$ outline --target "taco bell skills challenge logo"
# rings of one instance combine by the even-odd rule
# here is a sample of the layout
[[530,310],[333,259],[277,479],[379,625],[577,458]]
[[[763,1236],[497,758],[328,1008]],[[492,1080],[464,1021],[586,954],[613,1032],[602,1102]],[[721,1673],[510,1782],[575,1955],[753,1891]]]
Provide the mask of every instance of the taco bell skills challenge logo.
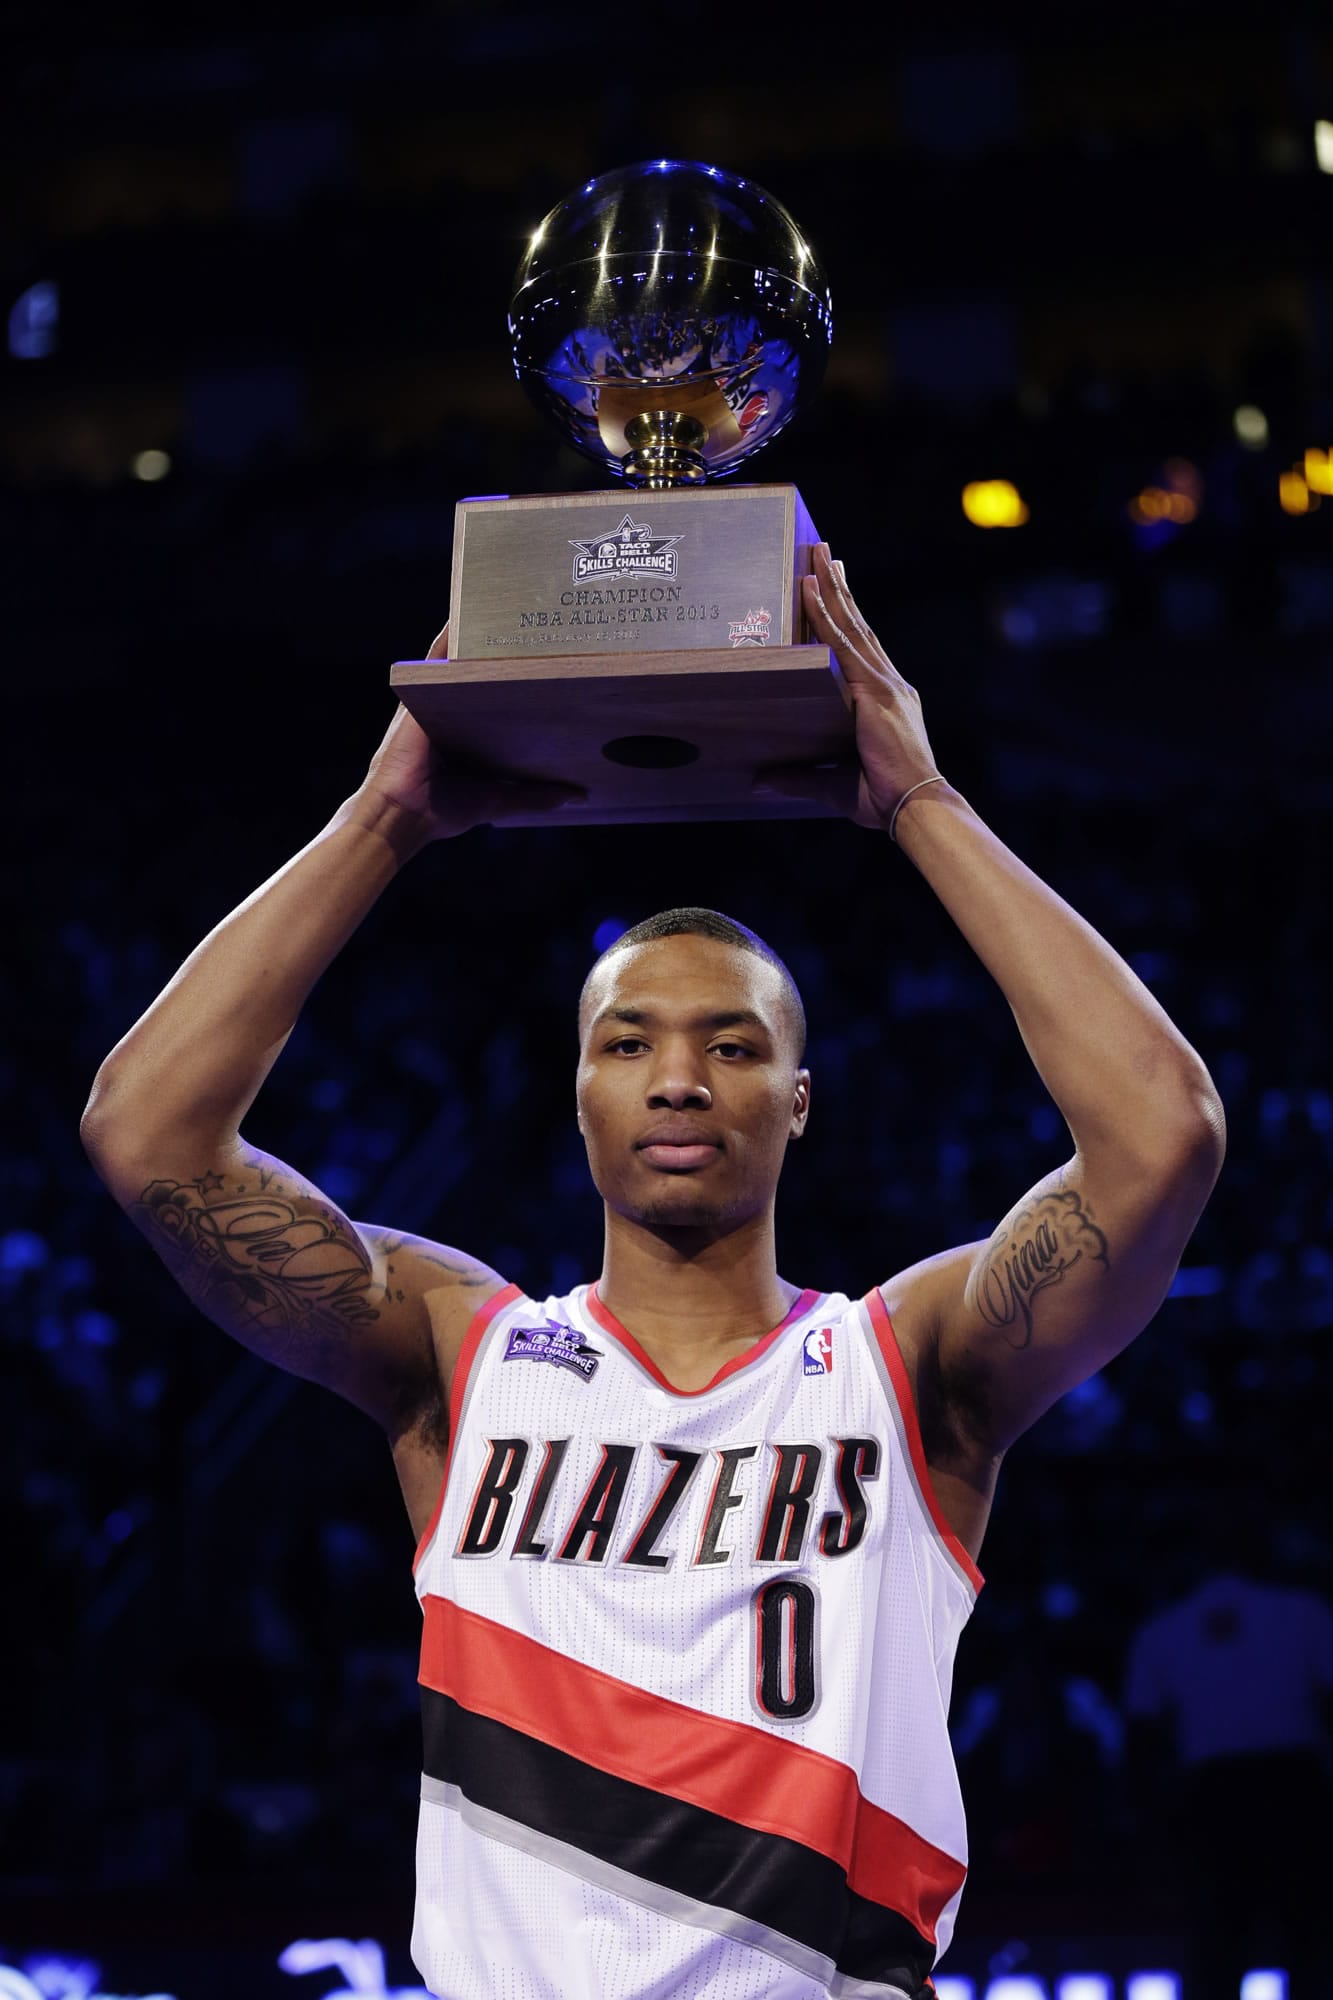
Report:
[[833,1371],[832,1327],[823,1327],[806,1333],[803,1344],[803,1373],[806,1377],[831,1375]]
[[549,1319],[534,1326],[514,1328],[511,1332],[502,1358],[504,1362],[521,1358],[553,1364],[571,1370],[585,1381],[590,1380],[597,1370],[603,1352],[583,1341],[574,1329]]
[[683,536],[654,537],[648,524],[634,522],[627,512],[618,527],[605,535],[569,541],[575,552],[572,571],[573,581],[578,584],[597,579],[639,575],[675,578],[678,566],[677,547]]

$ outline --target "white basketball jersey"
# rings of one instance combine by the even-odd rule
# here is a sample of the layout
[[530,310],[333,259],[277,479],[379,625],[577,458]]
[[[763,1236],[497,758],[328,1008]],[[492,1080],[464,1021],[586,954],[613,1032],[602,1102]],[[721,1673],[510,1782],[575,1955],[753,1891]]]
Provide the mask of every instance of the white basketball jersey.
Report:
[[429,1991],[445,2000],[888,2000],[930,1993],[926,1977],[950,1938],[966,1872],[965,1823],[947,1723],[955,1648],[983,1580],[934,1500],[903,1360],[880,1295],[801,1294],[785,1321],[695,1392],[675,1391],[589,1286],[539,1304],[507,1286],[475,1317],[452,1386],[450,1447],[439,1504],[417,1552],[424,1748],[412,1957]]

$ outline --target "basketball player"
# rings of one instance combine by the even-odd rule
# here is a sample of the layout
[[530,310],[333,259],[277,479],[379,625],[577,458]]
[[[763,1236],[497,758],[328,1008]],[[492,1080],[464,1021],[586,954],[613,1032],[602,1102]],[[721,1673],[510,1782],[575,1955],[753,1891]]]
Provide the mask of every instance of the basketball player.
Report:
[[385,1429],[417,1542],[425,1750],[413,1954],[425,1984],[446,2000],[899,2000],[922,1995],[952,1932],[967,1868],[964,1817],[946,1724],[955,1646],[982,1582],[977,1565],[1002,1454],[1046,1408],[1126,1346],[1158,1310],[1221,1166],[1223,1111],[1204,1064],[1116,951],[1014,855],[936,770],[917,693],[888,661],[822,544],[805,591],[813,633],[834,647],[854,703],[859,770],[846,808],[861,826],[891,832],[997,982],[1074,1142],[1071,1156],[1022,1194],[989,1239],[946,1248],[859,1298],[807,1289],[778,1275],[773,1202],[785,1152],[811,1111],[801,1001],[780,959],[750,931],[711,911],[672,912],[630,930],[592,967],[582,996],[576,1114],[605,1211],[605,1259],[596,1283],[538,1301],[465,1252],[349,1219],[298,1171],[247,1144],[238,1128],[315,981],[404,862],[422,846],[539,801],[558,812],[560,789],[447,778],[417,724],[400,711],[359,788],[312,842],[208,937],[100,1069],[83,1128],[96,1168],[197,1305],[251,1350],[350,1399]]

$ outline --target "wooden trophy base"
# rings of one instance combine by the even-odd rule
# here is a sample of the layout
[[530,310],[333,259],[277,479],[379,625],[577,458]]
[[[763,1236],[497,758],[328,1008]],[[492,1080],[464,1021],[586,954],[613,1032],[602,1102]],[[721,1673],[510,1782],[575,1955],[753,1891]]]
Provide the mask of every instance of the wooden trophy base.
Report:
[[582,785],[589,797],[552,818],[542,813],[505,819],[506,827],[834,816],[834,807],[812,801],[752,795],[755,772],[768,763],[820,764],[854,757],[854,726],[845,686],[830,649],[820,643],[538,658],[401,661],[392,666],[391,688],[439,747],[462,764]]

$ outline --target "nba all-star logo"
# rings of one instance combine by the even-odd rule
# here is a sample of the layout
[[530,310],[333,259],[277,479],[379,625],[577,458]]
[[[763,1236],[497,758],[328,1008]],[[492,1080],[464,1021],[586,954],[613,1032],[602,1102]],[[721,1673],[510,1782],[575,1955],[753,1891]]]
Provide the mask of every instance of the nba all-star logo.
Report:
[[771,624],[771,613],[765,608],[747,610],[744,619],[729,622],[729,642],[732,647],[751,646],[767,646],[769,639]]
[[678,564],[677,547],[683,536],[655,537],[648,524],[635,522],[627,512],[617,527],[604,535],[569,542],[575,552],[572,574],[576,584],[606,577],[641,575],[676,577]]

